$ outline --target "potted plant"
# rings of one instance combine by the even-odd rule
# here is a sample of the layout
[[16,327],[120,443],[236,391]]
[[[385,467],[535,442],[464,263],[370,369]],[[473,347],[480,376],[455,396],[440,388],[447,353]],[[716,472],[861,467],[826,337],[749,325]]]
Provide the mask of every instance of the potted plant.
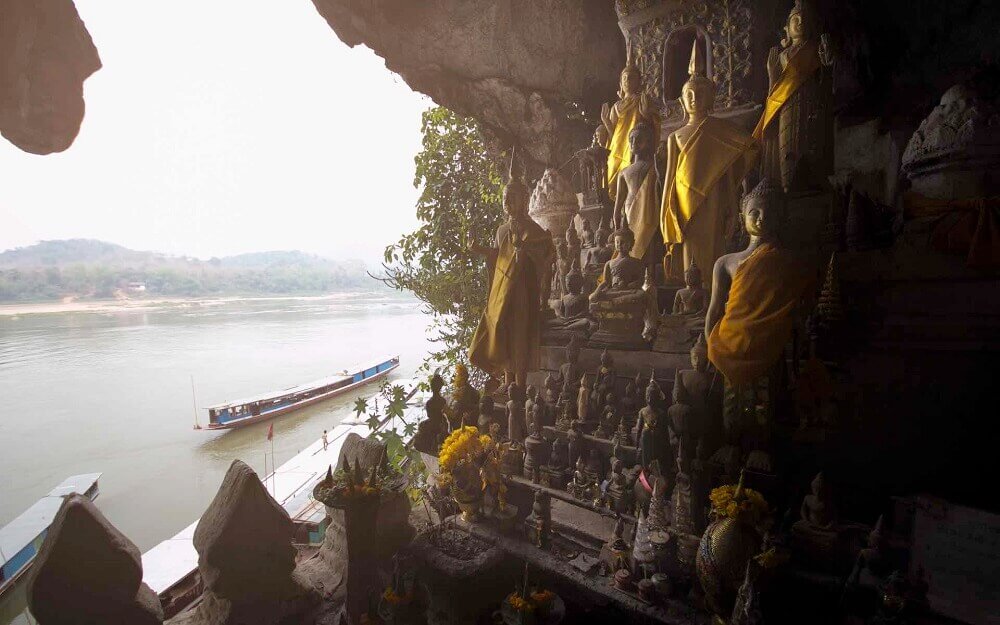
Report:
[[[485,484],[483,477],[486,464],[495,461],[489,452],[493,444],[491,437],[480,433],[477,427],[465,426],[453,431],[442,444],[439,453],[439,468],[438,482],[443,486],[449,488],[462,513],[463,520],[471,522],[477,519],[483,504]],[[489,469],[484,473],[493,473]]]

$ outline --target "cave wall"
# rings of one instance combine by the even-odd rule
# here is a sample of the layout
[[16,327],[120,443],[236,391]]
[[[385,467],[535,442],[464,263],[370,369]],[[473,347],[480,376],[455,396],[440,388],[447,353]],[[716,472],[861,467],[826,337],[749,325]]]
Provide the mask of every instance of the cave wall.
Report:
[[386,67],[397,73],[414,89],[460,114],[474,116],[503,143],[519,145],[531,165],[560,165],[574,150],[587,143],[597,123],[601,103],[614,96],[625,55],[622,36],[612,3],[600,0],[378,0],[367,2],[344,0],[313,0],[317,9],[340,38],[350,46],[365,44],[386,60]]
[[4,0],[0,5],[0,133],[20,149],[37,154],[47,154],[67,149],[78,134],[84,116],[83,81],[102,66],[97,50],[72,0]]

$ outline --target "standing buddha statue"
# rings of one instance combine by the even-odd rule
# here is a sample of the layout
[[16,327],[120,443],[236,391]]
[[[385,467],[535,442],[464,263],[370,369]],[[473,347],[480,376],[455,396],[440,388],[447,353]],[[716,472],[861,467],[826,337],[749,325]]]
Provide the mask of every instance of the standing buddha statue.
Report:
[[506,385],[516,381],[524,389],[528,370],[538,370],[540,364],[540,340],[543,312],[548,309],[550,283],[548,277],[553,254],[552,236],[528,216],[528,190],[525,184],[514,177],[512,156],[511,177],[503,191],[503,206],[508,218],[496,231],[496,248],[488,248],[472,243],[470,248],[493,262],[487,303],[469,348],[469,361],[489,373],[504,373]]
[[477,420],[477,427],[480,432],[489,432],[492,426],[495,422],[495,403],[493,397],[485,393],[481,398],[479,404],[479,412]]
[[[677,247],[683,247],[683,265],[685,269],[696,263],[702,267],[712,267],[718,257],[725,253],[727,231],[738,210],[742,179],[756,158],[754,140],[731,122],[711,116],[717,85],[706,76],[703,44],[695,40],[689,70],[690,78],[682,87],[681,103],[688,116],[688,123],[671,134],[667,140],[667,162],[666,181],[660,208],[661,229],[672,258],[677,258]],[[670,262],[670,270],[676,274],[681,270],[676,262]]]
[[767,60],[769,90],[762,115],[753,133],[754,138],[763,142],[762,175],[780,181],[785,191],[821,188],[833,170],[832,73],[829,69],[833,62],[828,35],[817,36],[818,20],[809,0],[796,0],[785,25],[786,36],[781,42],[782,48],[772,47]]
[[629,138],[633,161],[619,173],[613,215],[613,225],[617,228],[623,228],[626,222],[633,232],[633,245],[630,252],[633,257],[641,260],[643,265],[654,270],[661,262],[664,251],[660,229],[660,200],[661,194],[655,158],[657,137],[653,128],[649,123],[641,122],[630,131]]
[[642,78],[640,70],[629,58],[620,76],[619,100],[612,105],[605,104],[602,108],[601,115],[603,124],[610,138],[607,147],[609,151],[607,165],[607,187],[613,201],[617,190],[617,178],[620,172],[632,162],[632,152],[629,143],[629,136],[634,127],[643,120],[653,125],[658,136],[659,117],[654,104],[649,96],[643,92]]
[[510,440],[519,444],[523,442],[527,433],[524,397],[523,391],[517,383],[512,383],[508,388],[509,400],[506,405],[508,420],[508,428],[507,435]]

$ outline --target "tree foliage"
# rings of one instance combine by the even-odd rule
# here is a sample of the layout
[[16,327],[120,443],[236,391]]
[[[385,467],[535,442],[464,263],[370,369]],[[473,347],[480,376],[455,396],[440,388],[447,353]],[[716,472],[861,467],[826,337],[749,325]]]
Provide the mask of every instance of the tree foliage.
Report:
[[416,208],[420,227],[386,248],[384,261],[385,282],[400,290],[410,290],[425,303],[434,320],[435,339],[441,348],[430,355],[429,362],[439,363],[450,369],[454,364],[465,360],[465,352],[486,302],[488,278],[483,259],[466,249],[466,239],[491,247],[495,245],[495,233],[502,219],[501,178],[502,167],[499,160],[489,155],[480,129],[474,120],[461,117],[441,106],[425,111],[422,120],[422,151],[415,157],[416,169],[414,185],[422,190]]

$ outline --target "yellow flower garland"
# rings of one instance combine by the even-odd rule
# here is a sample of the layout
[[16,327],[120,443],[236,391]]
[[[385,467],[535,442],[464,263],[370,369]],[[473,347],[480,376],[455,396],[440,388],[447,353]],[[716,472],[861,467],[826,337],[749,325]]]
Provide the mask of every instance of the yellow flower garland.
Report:
[[768,513],[768,505],[762,494],[755,490],[742,487],[742,497],[738,499],[734,497],[738,486],[734,485],[727,485],[716,488],[711,491],[710,497],[713,512],[719,516],[733,518],[740,517],[756,523]]

